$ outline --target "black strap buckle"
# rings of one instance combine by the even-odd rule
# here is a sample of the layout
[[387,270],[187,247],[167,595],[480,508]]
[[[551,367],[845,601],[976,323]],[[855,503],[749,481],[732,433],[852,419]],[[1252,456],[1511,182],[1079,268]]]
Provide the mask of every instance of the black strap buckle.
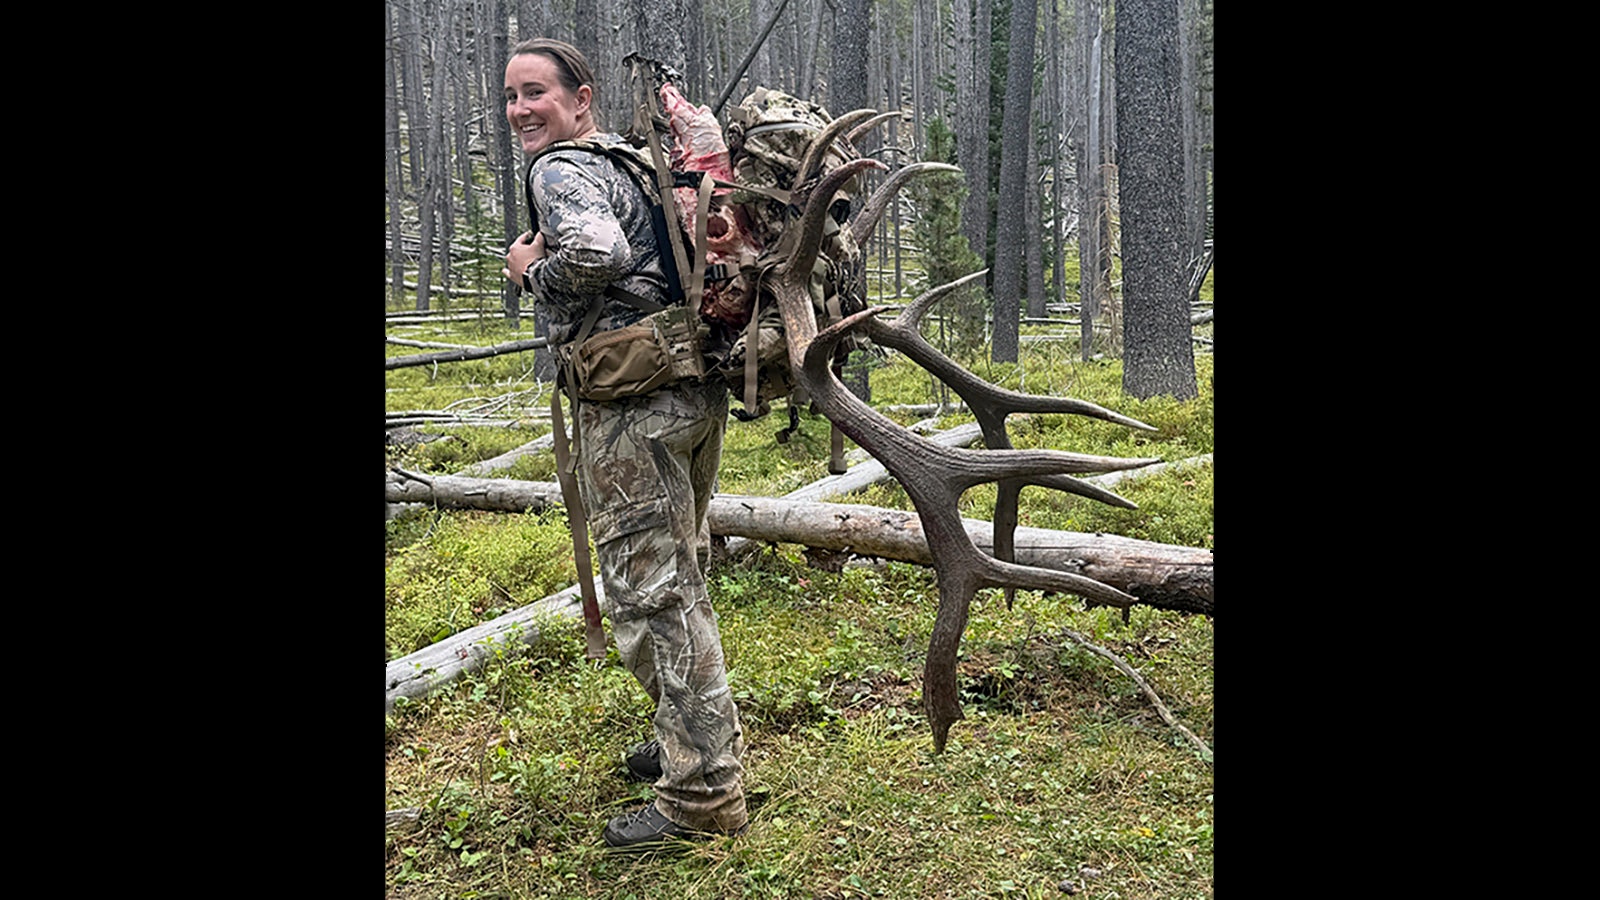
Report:
[[674,172],[673,184],[674,188],[687,188],[698,189],[708,173],[701,171],[692,171]]

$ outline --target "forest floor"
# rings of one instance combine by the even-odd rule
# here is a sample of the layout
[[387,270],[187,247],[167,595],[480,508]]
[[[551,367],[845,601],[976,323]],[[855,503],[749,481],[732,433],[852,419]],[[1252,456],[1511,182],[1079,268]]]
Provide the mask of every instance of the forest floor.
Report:
[[[921,704],[921,671],[938,596],[932,570],[900,562],[827,571],[809,566],[799,547],[780,545],[711,569],[708,579],[747,741],[745,784],[752,810],[748,834],[641,857],[607,853],[598,839],[606,820],[651,797],[650,788],[620,778],[624,748],[649,736],[650,702],[612,654],[599,668],[584,659],[581,622],[548,622],[532,644],[386,716],[386,810],[415,810],[415,817],[386,832],[385,890],[388,897],[650,898],[815,897],[955,898],[982,897],[1200,898],[1212,896],[1213,768],[1186,739],[1163,723],[1139,688],[1109,662],[1065,636],[1067,628],[1122,656],[1146,678],[1180,722],[1213,748],[1213,620],[1137,605],[1126,624],[1114,609],[1086,609],[1077,597],[1022,591],[1009,610],[998,590],[979,592],[963,641],[959,669],[964,712],[938,755]],[[539,516],[428,510],[386,523],[386,661],[571,585],[571,549],[560,509]],[[1213,452],[1213,356],[1197,352],[1198,400],[1122,397],[1119,360],[1079,361],[1075,340],[1025,342],[1020,364],[970,363],[976,373],[1010,388],[1087,399],[1158,427],[1154,435],[1067,415],[1012,417],[1015,445],[1176,461]],[[527,354],[388,372],[387,410],[464,409],[494,403],[523,410],[522,426],[422,429],[443,437],[386,451],[386,464],[443,474],[520,445],[549,427],[537,414],[548,402]],[[1115,490],[1141,508],[1116,510],[1072,495],[1024,491],[1022,524],[1213,548],[1213,467],[1208,463],[1123,482]],[[825,475],[829,424],[803,412],[800,435],[785,446],[772,440],[785,415],[745,423],[730,420],[719,485],[725,493],[777,496]],[[934,400],[927,376],[899,358],[871,373],[875,405]],[[391,337],[484,345],[531,336],[492,322],[390,328]],[[903,491],[891,483],[838,501],[910,508]],[[553,457],[547,454],[518,461],[506,477],[553,481]],[[963,515],[989,519],[993,488],[968,491]],[[971,419],[948,414],[941,428]],[[390,345],[390,356],[422,352]]]

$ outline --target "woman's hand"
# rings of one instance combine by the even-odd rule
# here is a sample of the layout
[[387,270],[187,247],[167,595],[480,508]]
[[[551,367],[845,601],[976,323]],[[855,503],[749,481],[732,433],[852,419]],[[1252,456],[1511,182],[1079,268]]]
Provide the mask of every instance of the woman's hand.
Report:
[[506,255],[506,267],[501,273],[514,284],[523,287],[523,273],[532,262],[542,259],[547,255],[544,237],[542,233],[536,235],[531,232],[525,232],[513,242]]

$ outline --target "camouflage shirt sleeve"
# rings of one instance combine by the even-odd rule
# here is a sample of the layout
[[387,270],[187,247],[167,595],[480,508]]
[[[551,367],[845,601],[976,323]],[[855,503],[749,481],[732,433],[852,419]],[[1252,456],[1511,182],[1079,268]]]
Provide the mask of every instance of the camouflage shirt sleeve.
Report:
[[[552,342],[569,341],[595,298],[613,283],[644,297],[661,298],[665,281],[660,269],[648,208],[634,183],[602,155],[581,151],[558,151],[538,160],[529,174],[540,229],[550,253],[527,270],[536,301],[548,308]],[[636,322],[644,313],[627,305],[606,298],[603,313],[595,328],[596,333]]]

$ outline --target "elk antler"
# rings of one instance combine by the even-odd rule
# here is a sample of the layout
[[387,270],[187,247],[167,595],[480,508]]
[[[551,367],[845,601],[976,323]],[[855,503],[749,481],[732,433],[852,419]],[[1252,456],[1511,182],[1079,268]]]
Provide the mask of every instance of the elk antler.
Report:
[[[942,447],[920,437],[870,408],[847,390],[831,370],[836,342],[853,328],[870,328],[884,308],[866,309],[818,332],[807,283],[821,242],[827,208],[838,189],[864,170],[886,168],[875,160],[857,158],[826,173],[814,187],[797,180],[793,202],[803,206],[797,243],[789,260],[777,269],[772,284],[785,328],[790,360],[796,379],[827,418],[881,462],[904,487],[920,517],[938,578],[940,600],[924,673],[924,698],[937,751],[943,751],[950,726],[963,716],[957,698],[955,661],[972,599],[979,587],[1018,587],[1074,593],[1108,605],[1126,608],[1135,598],[1115,588],[1079,575],[1017,564],[986,555],[975,546],[963,527],[957,502],[967,488],[990,481],[1057,486],[1051,480],[1072,473],[1106,472],[1148,465],[1156,459],[1124,459],[1045,450],[992,449],[981,451]],[[1034,409],[1034,398],[986,385],[989,394],[966,382],[983,383],[952,362],[939,376],[952,378],[987,405],[1010,404],[1009,409]],[[1120,420],[1114,413],[1077,400],[1069,410],[1054,401],[1051,411],[1069,411]],[[910,326],[930,301],[920,298],[906,324]],[[917,348],[916,342],[889,333],[889,338]],[[1005,411],[994,420],[1003,439]],[[914,352],[947,367],[918,347]]]
[[[1012,445],[1004,422],[1011,412],[1060,413],[1087,416],[1154,433],[1159,429],[1089,402],[1070,398],[1046,397],[1011,391],[982,380],[929,344],[920,333],[921,319],[936,300],[987,273],[985,269],[925,292],[904,308],[892,325],[876,318],[866,322],[866,334],[873,342],[902,352],[954,390],[972,410],[989,449],[1010,449]],[[993,542],[996,559],[1014,561],[1014,540],[1021,488],[1029,484],[1058,489],[1124,508],[1137,509],[1137,505],[1109,491],[1068,476],[1050,476],[1033,479],[1001,479],[997,484]],[[864,245],[893,194],[912,176],[935,171],[962,172],[958,167],[934,162],[922,162],[903,167],[875,191],[851,223],[851,233]],[[1004,588],[1008,610],[1014,602],[1015,587]]]

